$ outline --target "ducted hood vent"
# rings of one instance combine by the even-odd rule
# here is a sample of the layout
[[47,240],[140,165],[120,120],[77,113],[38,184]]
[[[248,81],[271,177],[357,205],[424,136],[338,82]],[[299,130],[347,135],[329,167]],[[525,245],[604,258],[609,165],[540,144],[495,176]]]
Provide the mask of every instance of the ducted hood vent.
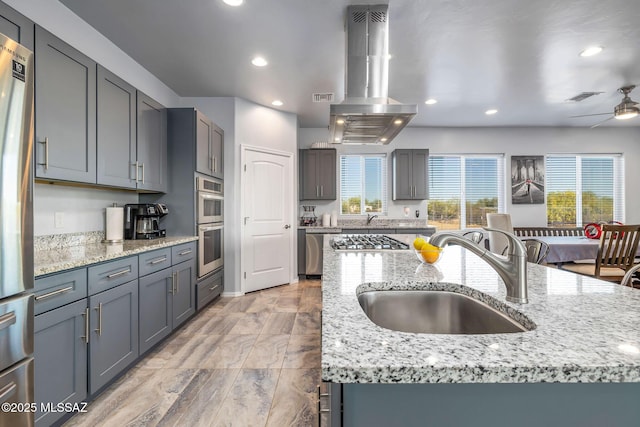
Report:
[[355,5],[347,7],[346,37],[347,41],[346,70],[346,94],[343,103],[330,105],[330,125],[331,141],[335,143],[356,144],[388,144],[417,113],[417,104],[402,104],[388,97],[388,67],[389,63],[388,44],[388,5]]

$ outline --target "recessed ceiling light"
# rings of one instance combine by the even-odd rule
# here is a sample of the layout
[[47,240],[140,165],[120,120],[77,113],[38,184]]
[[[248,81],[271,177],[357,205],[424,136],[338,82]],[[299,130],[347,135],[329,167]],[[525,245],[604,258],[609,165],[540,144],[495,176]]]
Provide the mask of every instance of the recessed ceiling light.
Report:
[[386,142],[387,140],[387,138],[384,138],[384,137],[379,140],[382,142]]
[[267,65],[268,63],[265,58],[264,58],[260,56],[255,56],[251,61],[251,63],[255,66],[259,67],[263,67]]
[[435,100],[437,99],[431,98],[427,100],[426,99],[425,104],[430,105],[436,104],[439,101]]
[[284,103],[280,100],[274,100],[273,102],[272,100],[272,105],[275,106],[282,106],[283,104]]
[[337,122],[335,123],[340,124],[344,124],[344,120],[343,119],[339,119],[335,121]]
[[603,51],[603,47],[599,46],[591,46],[580,52],[580,56],[583,57],[588,57],[593,56]]
[[484,112],[486,113],[484,114],[489,115],[493,115],[497,113],[499,111],[496,109],[490,109]]
[[404,122],[400,119],[396,119],[394,122],[394,124],[399,125],[403,123]]
[[232,6],[239,6],[243,4],[244,0],[223,0],[225,4]]

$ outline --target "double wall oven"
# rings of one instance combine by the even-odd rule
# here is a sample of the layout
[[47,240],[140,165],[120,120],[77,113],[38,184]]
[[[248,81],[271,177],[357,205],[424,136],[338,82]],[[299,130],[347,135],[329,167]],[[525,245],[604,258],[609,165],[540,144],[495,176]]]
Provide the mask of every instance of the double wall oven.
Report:
[[224,259],[224,199],[223,182],[219,179],[197,176],[197,225],[199,240],[199,252],[198,277],[202,277],[210,273],[223,267]]

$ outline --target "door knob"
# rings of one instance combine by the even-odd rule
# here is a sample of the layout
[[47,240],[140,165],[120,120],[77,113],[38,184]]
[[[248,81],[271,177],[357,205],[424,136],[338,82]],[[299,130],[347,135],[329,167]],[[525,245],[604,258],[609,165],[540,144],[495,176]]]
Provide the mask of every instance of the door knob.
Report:
[[284,227],[285,229],[289,229],[291,226],[288,224],[287,223]]

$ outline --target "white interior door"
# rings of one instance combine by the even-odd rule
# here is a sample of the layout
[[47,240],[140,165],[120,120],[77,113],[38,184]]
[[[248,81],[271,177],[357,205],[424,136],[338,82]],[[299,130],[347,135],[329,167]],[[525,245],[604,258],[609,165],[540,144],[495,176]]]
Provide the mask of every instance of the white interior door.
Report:
[[288,283],[291,277],[293,241],[292,215],[293,209],[293,189],[292,156],[288,153],[275,153],[252,148],[244,148],[244,165],[242,185],[244,224],[242,256],[242,263],[245,277],[243,291],[250,292]]

